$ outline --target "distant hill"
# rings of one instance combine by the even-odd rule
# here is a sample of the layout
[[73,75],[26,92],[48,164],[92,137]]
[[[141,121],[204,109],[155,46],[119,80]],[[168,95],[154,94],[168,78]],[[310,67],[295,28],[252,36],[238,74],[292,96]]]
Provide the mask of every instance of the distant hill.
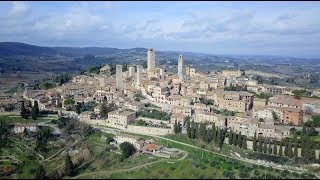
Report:
[[35,56],[48,55],[54,55],[58,53],[56,50],[48,47],[44,47],[32,45],[16,42],[0,42],[0,57],[12,56],[19,55]]

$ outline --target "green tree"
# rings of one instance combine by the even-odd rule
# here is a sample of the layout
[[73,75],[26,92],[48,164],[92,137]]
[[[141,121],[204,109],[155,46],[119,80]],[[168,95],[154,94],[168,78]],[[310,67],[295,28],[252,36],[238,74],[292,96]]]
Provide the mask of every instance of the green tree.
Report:
[[289,151],[288,146],[288,140],[285,140],[284,143],[284,147],[285,145],[284,150],[284,155],[287,156],[288,156],[288,149]]
[[177,134],[178,133],[177,126],[177,120],[175,120],[174,127],[174,133]]
[[120,144],[120,148],[122,152],[122,157],[123,159],[127,158],[135,153],[136,149],[135,149],[134,145],[130,144],[132,143],[126,142],[124,142]]
[[269,141],[268,152],[268,154],[272,154],[272,150],[271,141]]
[[280,142],[279,153],[278,152],[279,156],[283,156],[283,141]]
[[21,103],[21,108],[20,115],[23,119],[27,119],[29,117],[29,113],[27,109],[25,107],[25,103],[23,100]]
[[65,173],[67,176],[71,176],[72,175],[74,170],[74,166],[70,156],[68,152],[67,155],[65,159]]
[[39,110],[38,103],[35,99],[34,104],[31,111],[31,115],[32,119],[36,120],[39,115]]
[[195,125],[194,120],[192,120],[191,125],[191,131],[190,136],[191,134],[191,139],[195,139]]
[[243,149],[247,149],[247,142],[245,134],[242,139],[242,147]]
[[76,107],[76,113],[79,114],[81,113],[81,109],[79,104],[77,104]]
[[100,108],[100,116],[103,118],[108,118],[108,107],[103,103]]
[[253,150],[256,151],[257,151],[257,143],[256,132],[255,132],[253,140]]
[[276,155],[277,155],[277,143],[275,139],[273,142],[273,154]]
[[237,143],[238,136],[234,131],[233,136],[233,145],[235,146],[239,145]]
[[206,140],[206,127],[205,123],[200,122],[202,123],[200,123],[199,134],[200,138],[204,141]]
[[242,139],[241,130],[238,136],[237,143],[237,144],[240,149],[242,145]]
[[313,143],[311,142],[310,137],[308,137],[306,138],[305,147],[304,158],[308,160],[312,160],[316,158],[315,153],[315,148]]
[[295,141],[294,150],[294,156],[297,157],[298,157],[298,144],[297,137],[296,135],[295,139],[294,143]]
[[199,124],[197,123],[195,123],[195,137],[197,140],[200,136],[199,131]]
[[217,145],[219,145],[219,142],[221,137],[219,136],[221,136],[220,129],[221,128],[217,128],[217,129],[216,133],[217,132],[216,136],[216,140],[215,140]]
[[191,138],[191,131],[190,122],[190,118],[188,115],[186,123],[186,129],[188,137]]
[[215,144],[216,136],[216,132],[215,123],[213,123],[211,130],[212,131],[211,136],[212,134],[212,140]]
[[206,142],[209,143],[210,143],[212,139],[211,132],[211,131],[212,130],[208,129],[206,131]]
[[42,164],[40,164],[37,168],[35,172],[35,179],[46,179],[45,176],[46,172]]
[[233,142],[233,138],[232,140],[233,136],[232,138],[233,134],[232,130],[229,131],[228,140],[228,142],[231,146]]
[[262,139],[263,138],[259,137],[259,141],[258,150],[260,152],[262,152]]
[[68,100],[67,98],[64,102],[65,107],[66,106],[68,105],[72,105],[76,102],[72,99],[70,97]]
[[266,137],[265,139],[264,137],[263,144],[263,152],[266,153],[267,153],[268,142]]
[[291,158],[295,157],[294,156],[294,153],[292,147],[293,149],[292,144],[292,143],[290,140],[288,143],[288,149],[287,156]]

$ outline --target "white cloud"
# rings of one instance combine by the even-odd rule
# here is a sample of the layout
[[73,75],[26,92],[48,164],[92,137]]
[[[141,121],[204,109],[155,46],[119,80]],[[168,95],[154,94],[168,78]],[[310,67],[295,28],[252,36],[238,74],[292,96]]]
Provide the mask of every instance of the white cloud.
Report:
[[14,16],[14,17],[26,15],[30,11],[30,7],[28,3],[27,2],[19,1],[15,1],[17,2],[12,2],[12,8],[9,13],[10,16]]

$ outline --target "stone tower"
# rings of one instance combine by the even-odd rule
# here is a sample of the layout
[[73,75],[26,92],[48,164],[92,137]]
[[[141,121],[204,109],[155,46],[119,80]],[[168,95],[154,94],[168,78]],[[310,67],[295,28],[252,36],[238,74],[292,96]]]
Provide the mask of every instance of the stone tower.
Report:
[[129,66],[129,77],[132,77],[134,74],[135,70],[134,66]]
[[150,71],[154,69],[155,69],[155,53],[154,49],[150,48],[149,48],[147,52],[147,65],[148,71]]
[[184,60],[182,55],[179,55],[178,62],[178,76],[181,82],[182,81],[185,79],[185,73],[184,64]]
[[142,70],[140,65],[135,66],[137,67],[137,75],[136,73],[137,77],[136,84],[136,88],[139,88],[141,84],[142,76]]
[[123,90],[123,82],[122,69],[122,65],[116,65],[116,86],[118,90]]

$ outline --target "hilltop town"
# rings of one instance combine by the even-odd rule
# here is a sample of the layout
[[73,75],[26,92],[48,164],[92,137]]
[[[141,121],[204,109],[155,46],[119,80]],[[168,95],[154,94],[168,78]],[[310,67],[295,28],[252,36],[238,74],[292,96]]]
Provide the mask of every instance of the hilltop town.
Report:
[[[156,65],[156,51],[150,47],[146,52],[147,64],[130,64],[114,65],[106,64],[74,76],[61,79],[60,85],[46,90],[39,90],[25,83],[22,97],[10,95],[1,95],[0,113],[8,114],[20,111],[25,108],[31,110],[36,105],[42,113],[57,114],[60,118],[68,118],[109,133],[116,132],[112,144],[116,146],[124,142],[131,142],[137,150],[158,156],[168,158],[175,157],[179,151],[172,150],[130,134],[155,137],[162,136],[176,138],[185,133],[189,139],[196,139],[200,141],[215,142],[220,153],[223,144],[229,144],[239,148],[257,151],[264,153],[291,157],[290,153],[292,149],[292,157],[303,157],[309,160],[319,160],[319,147],[314,140],[308,136],[318,135],[319,127],[316,120],[320,114],[320,99],[317,98],[320,93],[314,90],[309,92],[298,87],[280,86],[265,84],[260,84],[242,70],[226,70],[204,73],[187,64],[182,54],[177,57],[177,73],[168,72],[165,68]],[[40,123],[14,123],[14,134],[23,134],[26,130],[37,133]],[[56,138],[62,138],[61,130],[54,125]]]

